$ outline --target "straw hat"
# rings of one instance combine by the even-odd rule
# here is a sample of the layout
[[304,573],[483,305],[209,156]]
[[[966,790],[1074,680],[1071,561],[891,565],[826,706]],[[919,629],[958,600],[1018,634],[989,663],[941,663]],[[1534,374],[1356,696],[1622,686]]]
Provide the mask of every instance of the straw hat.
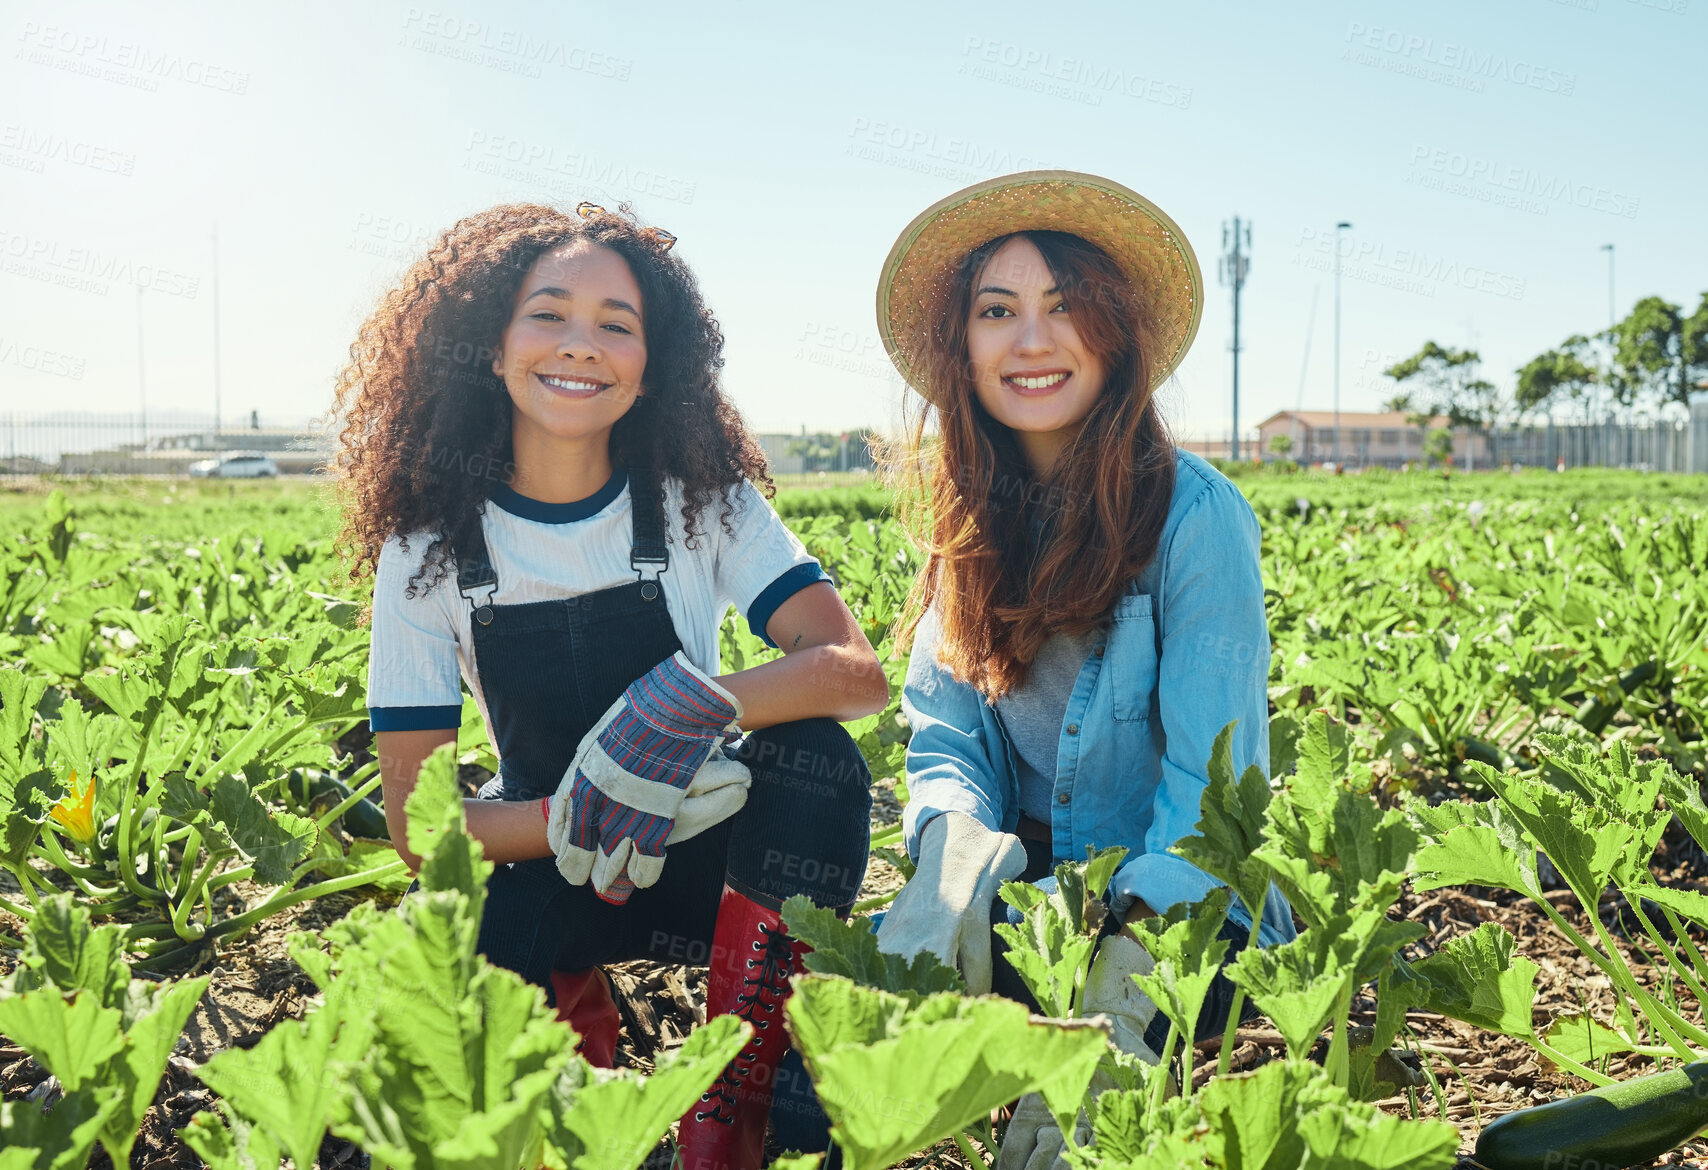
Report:
[[877,316],[881,340],[905,381],[924,392],[914,373],[960,262],[972,250],[997,237],[1024,230],[1051,230],[1075,234],[1108,252],[1150,306],[1161,347],[1153,366],[1153,389],[1177,368],[1196,334],[1202,315],[1203,280],[1197,259],[1182,230],[1164,211],[1135,192],[1106,178],[1073,171],[1045,170],[1004,175],[966,187],[926,209],[900,234],[884,264],[877,291]]

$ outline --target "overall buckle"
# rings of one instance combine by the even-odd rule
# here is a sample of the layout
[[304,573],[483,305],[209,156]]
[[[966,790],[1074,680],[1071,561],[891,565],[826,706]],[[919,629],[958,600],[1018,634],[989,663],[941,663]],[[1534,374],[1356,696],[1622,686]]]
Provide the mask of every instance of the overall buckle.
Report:
[[[669,564],[668,555],[658,556],[649,556],[637,551],[631,551],[630,564],[641,582],[641,597],[649,602],[657,599],[660,594],[659,577]],[[651,576],[646,575],[648,567],[653,570]]]

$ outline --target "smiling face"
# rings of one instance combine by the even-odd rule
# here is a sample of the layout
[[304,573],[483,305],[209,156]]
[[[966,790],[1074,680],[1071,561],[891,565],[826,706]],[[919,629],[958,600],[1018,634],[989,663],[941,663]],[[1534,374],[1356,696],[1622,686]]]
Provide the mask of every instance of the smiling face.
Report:
[[541,255],[524,279],[491,369],[503,379],[514,407],[512,430],[518,464],[530,453],[568,446],[604,452],[611,429],[640,395],[647,359],[640,289],[626,261],[610,249],[581,241]]
[[1013,430],[1034,471],[1042,474],[1075,436],[1100,395],[1104,381],[1104,366],[1079,335],[1065,298],[1039,249],[1025,237],[1015,237],[1002,245],[975,276],[967,329],[967,353],[976,397],[995,420]]

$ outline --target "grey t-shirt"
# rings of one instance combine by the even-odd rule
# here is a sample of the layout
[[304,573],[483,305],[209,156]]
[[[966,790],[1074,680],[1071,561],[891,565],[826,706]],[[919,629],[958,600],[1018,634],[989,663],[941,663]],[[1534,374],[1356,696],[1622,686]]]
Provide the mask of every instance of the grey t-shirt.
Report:
[[997,710],[1016,751],[1021,810],[1035,820],[1050,824],[1060,737],[1068,699],[1080,670],[1092,649],[1106,634],[1096,627],[1080,635],[1056,634],[1045,643],[1029,671],[1025,683],[997,701]]

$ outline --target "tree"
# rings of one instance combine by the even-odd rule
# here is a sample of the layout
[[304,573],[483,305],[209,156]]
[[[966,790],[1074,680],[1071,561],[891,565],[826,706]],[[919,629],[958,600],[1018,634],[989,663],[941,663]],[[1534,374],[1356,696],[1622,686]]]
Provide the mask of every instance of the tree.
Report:
[[1517,371],[1516,403],[1521,411],[1529,411],[1568,399],[1575,401],[1583,397],[1602,380],[1599,372],[1591,363],[1593,341],[1580,333],[1569,338],[1557,349],[1551,349],[1536,357]]
[[1418,403],[1419,393],[1403,393],[1408,407],[1419,405],[1427,412],[1447,414],[1452,425],[1471,427],[1480,431],[1494,424],[1498,417],[1500,402],[1498,389],[1490,382],[1475,375],[1480,356],[1476,350],[1445,348],[1430,340],[1415,354],[1387,368],[1383,374],[1401,383],[1414,381],[1421,385],[1423,403]]
[[1673,402],[1687,405],[1691,391],[1701,378],[1708,375],[1708,291],[1690,317],[1684,317],[1681,307],[1654,295],[1638,301],[1629,315],[1612,329],[1614,386],[1621,402],[1630,405],[1641,395],[1648,396],[1657,407]]
[[1453,440],[1451,430],[1444,428],[1429,430],[1423,447],[1431,465],[1437,463],[1450,464],[1453,453]]
[[1293,441],[1290,435],[1281,433],[1271,437],[1268,443],[1268,447],[1271,452],[1280,458],[1285,459],[1289,457],[1293,448]]

